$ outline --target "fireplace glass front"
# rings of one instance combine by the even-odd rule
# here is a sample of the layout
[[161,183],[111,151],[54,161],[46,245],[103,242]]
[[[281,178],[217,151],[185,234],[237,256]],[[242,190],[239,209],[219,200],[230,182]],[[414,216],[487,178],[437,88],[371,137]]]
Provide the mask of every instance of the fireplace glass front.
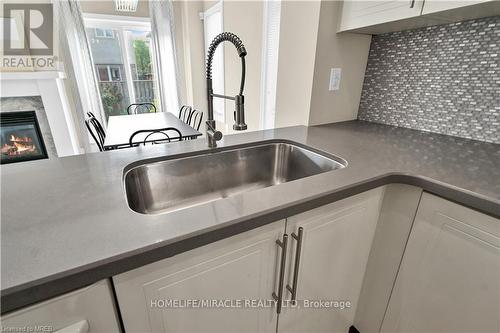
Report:
[[0,164],[4,164],[32,160],[48,158],[46,150],[37,120],[35,111],[24,111],[20,112],[4,112],[0,113],[0,123],[1,155]]

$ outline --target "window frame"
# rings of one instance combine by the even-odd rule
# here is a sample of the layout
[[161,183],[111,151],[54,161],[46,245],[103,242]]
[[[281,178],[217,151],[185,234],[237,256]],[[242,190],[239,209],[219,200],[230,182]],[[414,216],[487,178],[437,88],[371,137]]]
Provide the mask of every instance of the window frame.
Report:
[[[94,29],[94,36],[97,38],[102,38],[113,39],[115,38],[113,29],[104,28],[96,27]],[[101,31],[103,32],[103,35],[100,35],[96,32]],[[111,35],[109,36],[108,37],[107,32],[111,32]]]
[[[106,65],[101,64],[97,65],[94,64],[94,65],[96,68],[98,78],[98,82],[110,82],[109,72],[108,70],[108,66]],[[101,74],[101,69],[104,71],[107,77],[107,80],[103,80]]]
[[[108,65],[108,71],[111,75],[110,76],[111,81],[114,82],[122,82],[122,76],[121,69],[119,65]],[[114,80],[112,69],[116,69],[118,73],[118,80]]]
[[108,15],[103,14],[83,13],[84,24],[86,28],[92,28],[107,29],[118,30],[124,27],[131,29],[135,28],[140,30],[142,29],[151,30],[151,23],[149,18],[141,17],[126,16]]

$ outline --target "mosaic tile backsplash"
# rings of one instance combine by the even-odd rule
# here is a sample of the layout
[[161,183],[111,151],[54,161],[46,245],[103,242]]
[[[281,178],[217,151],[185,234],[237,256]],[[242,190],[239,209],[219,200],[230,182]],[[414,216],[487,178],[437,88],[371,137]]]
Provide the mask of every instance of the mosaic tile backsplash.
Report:
[[372,40],[359,109],[358,118],[364,120],[490,142],[500,144],[500,16],[373,36]]

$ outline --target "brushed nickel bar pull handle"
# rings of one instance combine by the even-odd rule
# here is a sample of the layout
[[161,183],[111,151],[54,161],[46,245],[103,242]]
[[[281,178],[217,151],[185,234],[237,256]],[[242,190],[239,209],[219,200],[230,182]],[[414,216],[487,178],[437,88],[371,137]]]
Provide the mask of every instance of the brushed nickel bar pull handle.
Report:
[[273,299],[277,302],[277,309],[276,307],[277,314],[280,314],[281,312],[283,296],[283,287],[285,271],[286,258],[288,238],[288,234],[284,234],[282,241],[276,239],[276,244],[280,247],[282,252],[281,257],[279,277],[278,290],[278,295],[274,291],[272,294]]
[[414,8],[415,2],[415,0],[410,0],[410,8]]
[[292,286],[291,286],[287,284],[286,288],[291,294],[291,299],[294,305],[295,305],[297,293],[298,280],[300,260],[302,243],[303,235],[303,227],[299,227],[298,232],[298,234],[293,233],[291,234],[292,238],[296,240],[297,242],[295,258],[294,269],[293,282]]

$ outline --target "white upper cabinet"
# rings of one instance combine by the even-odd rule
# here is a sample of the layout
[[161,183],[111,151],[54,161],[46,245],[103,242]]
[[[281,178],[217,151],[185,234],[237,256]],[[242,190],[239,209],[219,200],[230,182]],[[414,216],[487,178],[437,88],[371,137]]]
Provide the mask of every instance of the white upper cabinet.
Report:
[[382,327],[382,332],[500,332],[500,220],[424,192],[418,210]]
[[400,20],[419,16],[421,13],[424,1],[420,0],[411,0],[407,1],[393,0],[391,1],[344,1],[342,11],[341,23],[339,31],[346,31]]
[[493,0],[463,0],[459,1],[441,0],[426,0],[423,8],[422,15],[440,12],[448,10],[453,9],[461,8],[488,2],[490,2]]
[[369,34],[378,34],[405,30],[478,18],[499,15],[500,13],[500,1],[496,0],[469,0],[459,1],[437,0],[400,0],[386,1],[370,0],[366,1],[346,0],[343,4],[338,32],[342,32],[346,31]]

